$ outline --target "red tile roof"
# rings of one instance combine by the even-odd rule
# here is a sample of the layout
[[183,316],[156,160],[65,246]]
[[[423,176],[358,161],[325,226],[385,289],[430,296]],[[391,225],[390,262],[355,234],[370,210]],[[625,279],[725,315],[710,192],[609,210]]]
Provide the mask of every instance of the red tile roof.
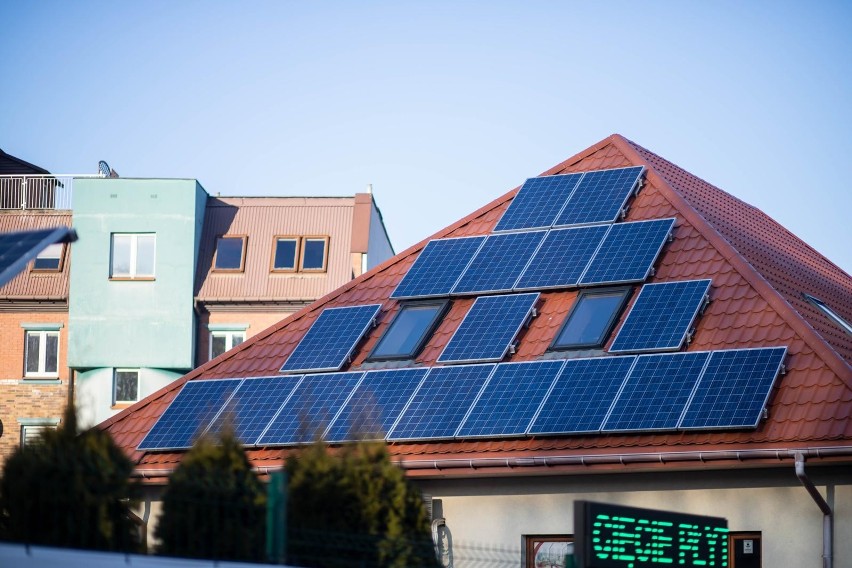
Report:
[[[451,459],[482,460],[509,468],[530,459],[556,455],[563,465],[572,456],[584,464],[603,454],[639,457],[653,453],[658,464],[699,450],[708,459],[720,450],[764,449],[848,445],[852,437],[852,337],[800,297],[804,291],[828,303],[844,317],[852,321],[852,278],[758,210],[703,181],[619,135],[613,135],[542,174],[547,175],[637,165],[647,166],[646,184],[629,209],[628,220],[676,217],[673,241],[664,248],[652,281],[710,278],[712,283],[711,303],[700,320],[689,351],[774,346],[788,346],[787,373],[779,379],[770,400],[767,419],[754,431],[675,432],[571,436],[504,440],[392,443],[391,452],[409,464]],[[102,424],[137,461],[140,470],[168,470],[180,460],[181,453],[142,453],[134,449],[188,379],[274,375],[318,315],[326,307],[372,303],[383,304],[379,324],[358,349],[350,368],[359,368],[395,313],[398,302],[388,298],[428,239],[407,250],[151,396]],[[539,313],[521,339],[519,348],[509,361],[533,360],[545,353],[577,295],[577,291],[550,291],[543,293]],[[516,193],[516,188],[429,238],[488,234]],[[440,352],[472,303],[472,299],[458,299],[414,364],[433,365]],[[280,465],[288,450],[277,448],[248,450],[252,462],[259,467]],[[751,455],[772,460],[771,452]]]
[[[32,263],[4,285],[0,287],[0,301],[7,300],[18,302],[23,300],[44,301],[67,301],[69,290],[69,271],[72,246],[65,245],[65,257],[60,271],[31,271]],[[65,226],[71,227],[71,212],[67,210],[39,210],[35,212],[28,210],[2,210],[0,214],[0,233],[34,230]]]

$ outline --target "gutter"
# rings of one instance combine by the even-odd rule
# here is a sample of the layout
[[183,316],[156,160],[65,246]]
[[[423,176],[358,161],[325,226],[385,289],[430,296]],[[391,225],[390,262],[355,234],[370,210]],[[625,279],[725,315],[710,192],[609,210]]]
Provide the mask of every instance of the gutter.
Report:
[[795,467],[796,475],[822,512],[823,516],[823,568],[832,568],[833,563],[832,550],[833,520],[833,515],[830,507],[816,488],[805,472],[805,455],[798,451],[795,456]]

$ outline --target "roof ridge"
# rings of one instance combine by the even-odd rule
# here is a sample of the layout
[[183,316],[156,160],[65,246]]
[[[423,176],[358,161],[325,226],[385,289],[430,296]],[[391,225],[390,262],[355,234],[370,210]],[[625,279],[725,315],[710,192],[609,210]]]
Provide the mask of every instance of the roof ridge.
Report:
[[[810,324],[739,250],[700,212],[658,172],[653,164],[639,153],[638,148],[671,165],[690,177],[704,181],[676,165],[619,134],[614,134],[605,140],[610,141],[632,161],[645,166],[657,185],[680,213],[684,215],[697,230],[714,245],[732,266],[779,315],[791,326],[848,388],[852,391],[852,368]],[[708,185],[765,215],[760,209],[744,202],[712,184]]]

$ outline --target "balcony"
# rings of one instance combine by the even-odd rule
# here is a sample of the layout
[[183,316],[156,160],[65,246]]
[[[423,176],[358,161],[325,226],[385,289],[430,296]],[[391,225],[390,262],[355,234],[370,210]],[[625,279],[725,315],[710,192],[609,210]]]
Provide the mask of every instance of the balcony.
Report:
[[86,174],[81,175],[73,174],[13,175],[0,175],[0,210],[19,209],[43,209],[68,210],[72,209],[73,182],[75,178],[96,178],[105,176]]

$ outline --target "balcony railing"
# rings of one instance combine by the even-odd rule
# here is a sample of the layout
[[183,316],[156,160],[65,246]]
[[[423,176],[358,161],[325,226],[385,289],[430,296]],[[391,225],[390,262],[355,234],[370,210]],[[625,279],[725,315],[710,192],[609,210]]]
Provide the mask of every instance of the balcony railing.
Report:
[[86,174],[70,174],[16,175],[0,175],[0,210],[7,209],[52,209],[63,210],[72,208],[73,182],[75,178],[96,178],[105,176]]

